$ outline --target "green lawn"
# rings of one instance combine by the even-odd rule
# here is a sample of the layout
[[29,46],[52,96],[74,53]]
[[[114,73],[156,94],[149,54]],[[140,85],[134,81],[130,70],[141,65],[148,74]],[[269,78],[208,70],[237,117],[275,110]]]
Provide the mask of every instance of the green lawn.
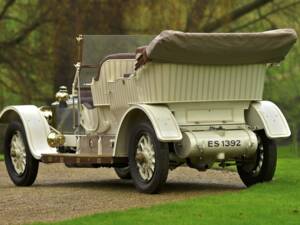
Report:
[[[149,225],[158,224],[186,225],[193,224],[211,224],[250,225],[257,224],[270,225],[281,224],[300,224],[300,158],[291,158],[292,154],[292,148],[284,147],[279,150],[279,156],[278,165],[274,181],[270,183],[260,184],[250,188],[237,192],[220,195],[215,195],[204,197],[199,197],[183,201],[155,206],[148,208],[137,208],[124,211],[98,214],[61,222],[52,223],[58,225],[81,225],[85,224],[94,225],[99,224],[103,225],[114,224],[130,225],[135,224]],[[34,223],[37,224],[50,224],[48,223]]]
[[0,155],[0,161],[3,161],[4,159],[4,157],[1,153]]
[[281,158],[296,158],[300,157],[300,148],[296,149],[295,148],[295,147],[291,145],[288,145],[284,146],[280,146],[278,149],[278,157]]

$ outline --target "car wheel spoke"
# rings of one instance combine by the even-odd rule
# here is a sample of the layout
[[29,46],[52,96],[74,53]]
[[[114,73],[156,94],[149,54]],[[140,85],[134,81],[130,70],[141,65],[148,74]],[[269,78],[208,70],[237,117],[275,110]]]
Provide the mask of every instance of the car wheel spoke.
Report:
[[149,134],[143,134],[140,138],[138,142],[136,153],[137,154],[139,154],[139,159],[143,159],[141,160],[137,160],[137,165],[139,173],[142,179],[147,182],[148,181],[152,178],[155,167],[155,155],[154,146],[152,142],[151,138]]
[[11,144],[10,153],[11,161],[16,173],[20,176],[21,175],[25,172],[26,164],[26,155],[25,146],[20,131],[17,131],[13,136],[11,140]]

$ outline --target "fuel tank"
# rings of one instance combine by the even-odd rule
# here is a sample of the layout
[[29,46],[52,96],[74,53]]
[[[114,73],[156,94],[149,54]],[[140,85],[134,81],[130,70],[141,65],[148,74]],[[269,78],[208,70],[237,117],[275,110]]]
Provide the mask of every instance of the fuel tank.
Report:
[[213,158],[218,161],[238,158],[245,157],[250,157],[254,155],[257,149],[258,141],[256,134],[252,131],[247,129],[241,130],[221,130],[199,131],[189,131],[183,132],[183,137],[182,142],[175,146],[175,151],[177,155],[181,158],[201,157],[202,158],[208,157],[209,158]]

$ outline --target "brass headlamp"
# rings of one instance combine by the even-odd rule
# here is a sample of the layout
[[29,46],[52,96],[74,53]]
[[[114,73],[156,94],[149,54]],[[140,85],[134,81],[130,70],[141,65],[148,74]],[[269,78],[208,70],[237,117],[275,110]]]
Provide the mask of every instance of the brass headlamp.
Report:
[[65,102],[69,99],[69,95],[67,89],[67,87],[65,86],[60,86],[59,89],[59,91],[57,92],[55,97],[57,101],[61,103],[61,102]]

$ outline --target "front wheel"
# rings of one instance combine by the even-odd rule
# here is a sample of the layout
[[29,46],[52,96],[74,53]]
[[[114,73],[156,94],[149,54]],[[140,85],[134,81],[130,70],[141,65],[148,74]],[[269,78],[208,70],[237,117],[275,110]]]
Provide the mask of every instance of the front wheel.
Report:
[[244,184],[248,187],[258,183],[266,182],[271,181],[274,175],[276,169],[277,157],[277,150],[275,142],[267,137],[263,131],[257,132],[258,141],[258,145],[255,158],[250,162],[237,162],[237,170],[240,177]]
[[134,127],[129,143],[129,165],[131,176],[136,187],[140,192],[147,193],[151,194],[159,192],[162,187],[165,183],[168,175],[169,165],[169,153],[168,148],[164,148],[157,138],[155,132],[153,128],[149,122],[140,122]]
[[11,123],[10,123],[8,127],[5,135],[4,146],[4,155],[7,171],[11,179],[16,186],[29,186],[33,184],[36,178],[38,171],[39,162],[32,156],[28,145],[25,131],[22,123],[16,121]]
[[129,167],[127,166],[128,167],[117,168],[119,167],[114,168],[115,171],[117,175],[120,179],[127,180],[131,179],[131,176]]

